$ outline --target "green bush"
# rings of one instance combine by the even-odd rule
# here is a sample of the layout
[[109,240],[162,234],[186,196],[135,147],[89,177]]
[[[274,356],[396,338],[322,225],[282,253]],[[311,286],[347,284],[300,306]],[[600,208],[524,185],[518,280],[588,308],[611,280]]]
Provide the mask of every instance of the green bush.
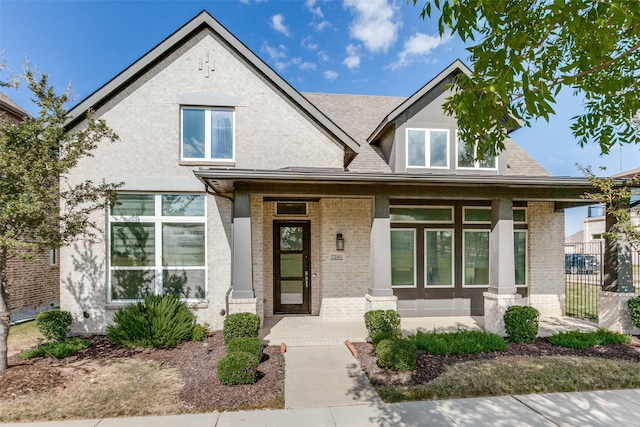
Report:
[[199,341],[203,341],[208,338],[211,333],[210,329],[209,328],[210,325],[207,323],[202,324],[204,325],[198,324],[193,328],[191,340],[196,342]]
[[70,313],[66,311],[56,310],[43,311],[36,316],[36,323],[40,332],[47,340],[59,342],[64,341],[67,337],[68,326],[72,323],[73,319]]
[[260,324],[260,319],[258,315],[246,312],[231,314],[225,318],[223,326],[223,337],[225,345],[233,338],[246,337],[254,338],[258,336]]
[[231,352],[218,361],[217,370],[217,375],[219,380],[224,384],[230,385],[243,384],[252,384],[256,382],[258,377],[257,368],[259,361],[258,357],[254,354],[243,352]]
[[238,337],[230,340],[226,345],[227,353],[238,352],[244,352],[252,354],[258,356],[260,360],[262,359],[264,346],[262,340],[256,337]]
[[628,304],[631,319],[633,323],[636,327],[640,328],[640,296],[632,298],[627,301],[627,306]]
[[36,357],[52,357],[58,359],[62,359],[72,355],[85,348],[89,347],[93,343],[90,341],[86,341],[79,338],[71,338],[63,341],[57,341],[49,342],[39,347],[25,351],[18,356],[24,359],[28,359]]
[[195,323],[195,316],[191,313],[186,304],[173,295],[157,296],[146,296],[143,302],[128,304],[125,308],[118,310],[114,316],[114,325],[107,326],[107,337],[117,345],[123,347],[171,347],[191,339]]
[[416,344],[417,348],[431,354],[443,356],[467,354],[475,354],[488,352],[501,351],[506,349],[506,343],[504,339],[498,335],[490,332],[480,331],[462,330],[448,333],[424,332],[418,331],[416,335],[409,336],[408,339],[412,341]]
[[630,344],[630,337],[626,335],[609,331],[603,329],[599,329],[596,331],[591,331],[587,332],[579,331],[572,331],[556,333],[549,337],[549,341],[553,344],[559,346],[581,350],[594,346],[601,345],[626,344]]
[[375,347],[380,341],[386,339],[400,339],[402,335],[400,328],[400,316],[395,310],[372,310],[365,313],[364,317],[365,321],[365,325]]
[[415,343],[406,339],[388,339],[380,342],[375,349],[377,358],[377,362],[380,367],[397,371],[408,371],[416,369],[417,351]]
[[539,313],[534,307],[516,306],[511,306],[506,311],[503,318],[504,320],[506,332],[510,341],[516,343],[531,343],[536,339],[538,331],[538,325]]

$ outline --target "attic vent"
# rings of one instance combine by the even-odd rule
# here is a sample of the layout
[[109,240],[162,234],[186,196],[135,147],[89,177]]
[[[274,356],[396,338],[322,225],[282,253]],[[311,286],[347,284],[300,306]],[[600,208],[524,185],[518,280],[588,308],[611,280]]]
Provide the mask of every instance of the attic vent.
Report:
[[292,215],[307,216],[307,202],[276,202],[276,215]]

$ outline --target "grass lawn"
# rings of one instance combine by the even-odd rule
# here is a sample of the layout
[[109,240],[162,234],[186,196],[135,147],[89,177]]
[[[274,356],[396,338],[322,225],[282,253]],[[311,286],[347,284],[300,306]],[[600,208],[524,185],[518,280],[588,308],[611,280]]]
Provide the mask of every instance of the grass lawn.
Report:
[[14,325],[10,327],[8,341],[8,354],[10,355],[15,354],[35,346],[38,342],[38,338],[44,338],[40,333],[36,324],[35,320]]

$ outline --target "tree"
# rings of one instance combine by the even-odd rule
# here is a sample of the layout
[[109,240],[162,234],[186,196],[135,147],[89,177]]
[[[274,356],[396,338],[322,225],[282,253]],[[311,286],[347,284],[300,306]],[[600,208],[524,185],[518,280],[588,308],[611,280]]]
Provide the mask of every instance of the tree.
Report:
[[460,138],[468,143],[478,143],[478,158],[494,155],[504,149],[505,128],[512,128],[520,124],[529,127],[532,121],[541,118],[548,119],[554,112],[555,99],[562,88],[569,88],[577,95],[584,97],[584,113],[573,118],[571,129],[581,148],[590,143],[598,143],[602,154],[607,154],[615,144],[639,143],[640,137],[630,120],[640,111],[639,87],[640,53],[640,1],[565,0],[561,1],[534,0],[428,0],[422,9],[421,18],[435,16],[439,11],[438,26],[441,37],[450,33],[460,37],[468,46],[474,76],[457,75],[451,87],[453,92],[444,105],[446,113],[457,118]]
[[[33,95],[32,99],[39,109],[38,117],[28,117],[17,126],[0,117],[0,372],[7,369],[7,341],[10,324],[10,303],[7,291],[7,262],[13,258],[31,259],[34,252],[60,247],[82,237],[88,240],[98,240],[97,227],[90,217],[92,212],[105,208],[114,202],[118,184],[96,183],[89,181],[71,185],[66,179],[69,172],[84,157],[89,156],[100,140],[116,141],[119,137],[101,120],[96,120],[90,112],[83,128],[70,133],[65,127],[68,115],[64,105],[71,99],[69,90],[60,95],[56,94],[53,87],[49,85],[47,76],[27,69],[22,77]],[[10,82],[2,82],[2,86],[11,86]]]

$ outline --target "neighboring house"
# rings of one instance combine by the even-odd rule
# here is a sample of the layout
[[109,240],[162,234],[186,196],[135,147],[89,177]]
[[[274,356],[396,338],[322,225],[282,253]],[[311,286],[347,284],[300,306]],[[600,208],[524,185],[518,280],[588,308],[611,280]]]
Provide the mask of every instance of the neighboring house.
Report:
[[443,114],[444,88],[457,73],[471,73],[466,66],[457,60],[409,98],[299,93],[207,13],[201,13],[71,110],[68,130],[80,129],[90,108],[120,136],[120,142],[99,145],[92,157],[83,159],[70,177],[72,184],[87,179],[123,182],[117,207],[94,215],[97,224],[105,224],[103,244],[78,244],[61,252],[61,305],[73,313],[75,332],[103,332],[115,310],[150,293],[177,293],[189,303],[200,320],[220,329],[226,313],[249,311],[264,317],[302,313],[333,320],[360,319],[367,309],[395,308],[404,316],[483,315],[491,326],[509,304],[530,304],[549,316],[564,314],[564,208],[585,202],[579,198],[589,186],[587,179],[553,178],[511,139],[505,139],[506,150],[498,157],[475,162],[473,148],[457,143],[456,120]]
[[[11,310],[11,320],[16,321],[34,317],[35,313],[59,304],[60,296],[60,275],[58,263],[58,252],[52,251],[32,253],[33,260],[25,260],[17,258],[12,258],[8,261],[7,272],[8,283],[7,285]],[[8,120],[17,125],[30,115],[4,94],[0,92],[0,120]]]

